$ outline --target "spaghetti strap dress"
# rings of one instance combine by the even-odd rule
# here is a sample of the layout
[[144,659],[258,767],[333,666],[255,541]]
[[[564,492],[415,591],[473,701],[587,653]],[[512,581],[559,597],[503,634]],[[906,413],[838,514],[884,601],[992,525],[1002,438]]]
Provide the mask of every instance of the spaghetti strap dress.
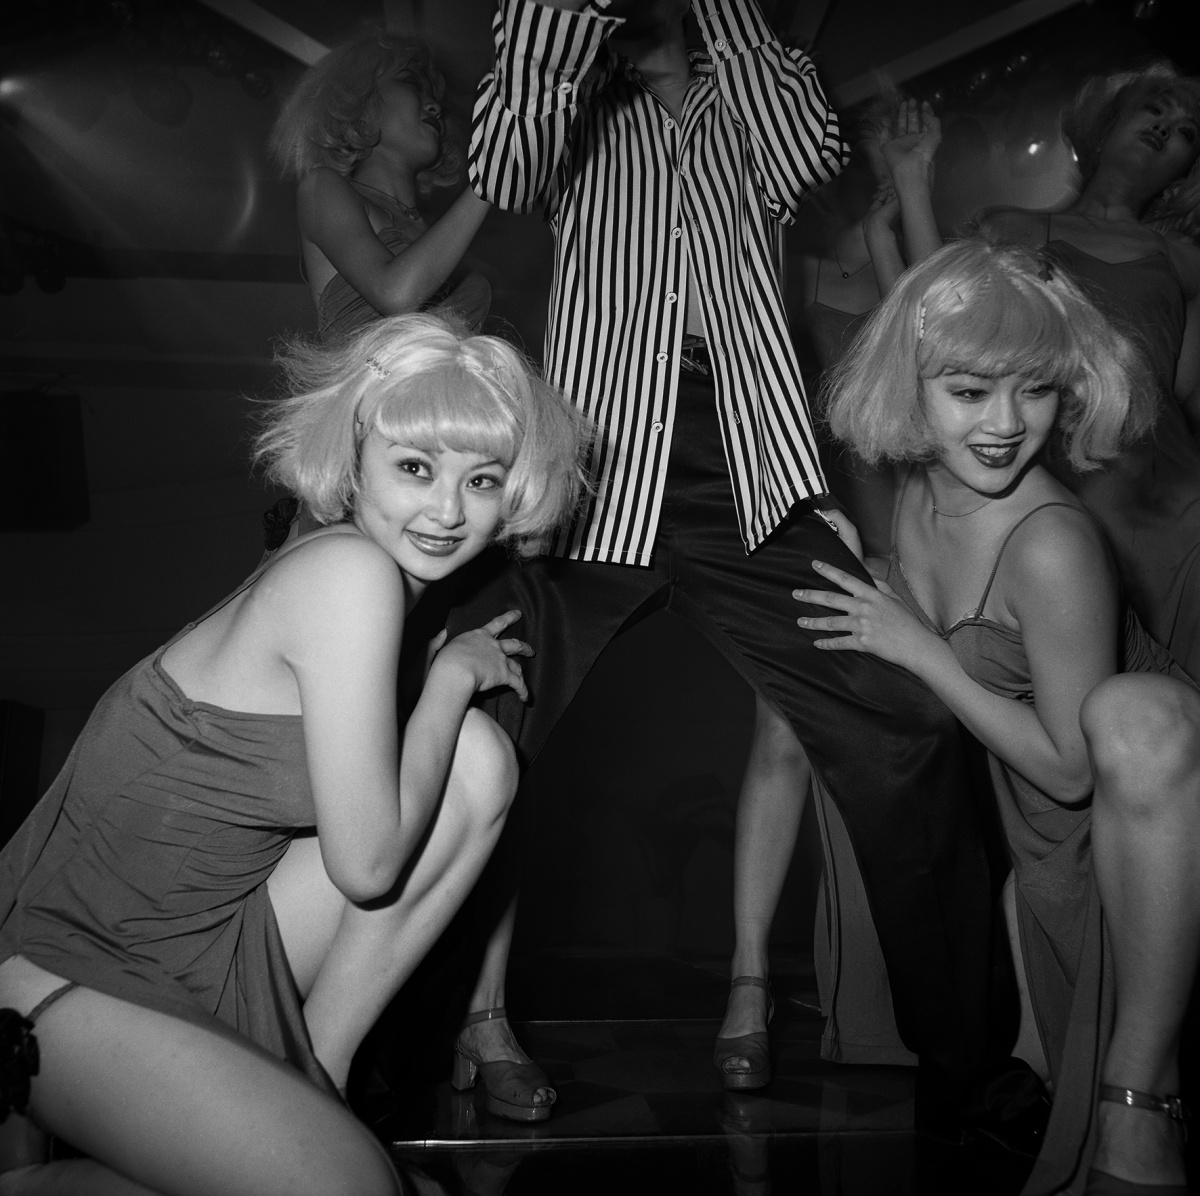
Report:
[[[189,699],[162,666],[163,653],[195,623],[117,680],[100,700],[59,776],[0,855],[0,962],[17,954],[69,982],[245,1040],[294,1066],[332,1096],[336,1090],[313,1053],[266,884],[297,830],[316,825],[300,716],[243,713]],[[208,614],[213,614],[254,582],[253,578]]]
[[1141,344],[1153,373],[1157,400],[1157,421],[1154,430],[1103,468],[1077,475],[1057,452],[1051,452],[1048,463],[1055,476],[1081,499],[1103,528],[1115,554],[1125,595],[1146,629],[1193,679],[1200,681],[1200,449],[1174,396],[1174,377],[1185,326],[1186,300],[1181,280],[1166,249],[1132,260],[1112,264],[1061,240],[1052,239],[1049,217],[1045,252],[1079,282],[1100,309]]
[[[1114,990],[1111,959],[1091,862],[1091,807],[1063,807],[990,751],[988,766],[1014,870],[1018,931],[1036,1024],[1053,1080],[1055,1097],[1044,1144],[1021,1196],[1081,1193],[1095,1147],[1094,1111],[1101,1068],[1112,1028]],[[1034,698],[1030,669],[1020,633],[982,614],[1006,548],[1017,529],[1047,507],[1079,508],[1070,503],[1050,502],[1034,508],[1014,524],[1003,541],[978,604],[972,612],[943,631],[933,622],[912,593],[893,540],[886,581],[924,625],[949,644],[964,671],[988,691],[1032,706]],[[1157,672],[1188,683],[1187,676],[1141,626],[1134,612],[1126,609],[1119,662],[1122,672]],[[896,508],[897,517],[904,494],[903,484]]]

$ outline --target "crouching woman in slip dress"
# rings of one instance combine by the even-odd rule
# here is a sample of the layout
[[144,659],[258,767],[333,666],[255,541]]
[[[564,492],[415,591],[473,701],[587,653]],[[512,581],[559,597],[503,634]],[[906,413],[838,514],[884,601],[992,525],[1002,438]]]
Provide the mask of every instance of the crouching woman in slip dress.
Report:
[[985,747],[1014,870],[1015,956],[1029,1019],[1016,1050],[1054,1089],[1049,1126],[1025,1196],[1083,1192],[1090,1196],[1184,1196],[1180,1028],[1200,953],[1200,697],[1186,675],[1122,608],[1113,561],[1100,528],[1073,493],[1046,470],[1042,450],[1057,435],[1074,469],[1090,472],[1147,429],[1154,405],[1153,380],[1131,341],[1111,326],[1055,262],[1033,250],[963,240],[940,250],[904,274],[833,375],[830,417],[833,431],[871,461],[883,456],[908,465],[896,502],[889,560],[875,563],[876,588],[814,561],[836,591],[796,590],[818,651],[867,651],[919,675]]
[[436,317],[415,315],[380,321],[337,349],[294,348],[286,360],[293,392],[273,409],[258,445],[273,477],[299,495],[323,526],[288,543],[231,596],[126,674],[103,696],[62,773],[0,857],[0,1006],[5,1007],[4,1091],[31,1120],[88,1157],[22,1166],[0,1175],[0,1191],[281,1195],[398,1193],[401,1184],[382,1149],[340,1099],[355,1047],[457,910],[494,847],[516,785],[516,765],[507,737],[470,702],[478,691],[506,686],[525,696],[520,659],[530,649],[510,632],[520,614],[511,610],[439,647],[411,719],[397,731],[396,671],[406,614],[424,591],[498,540],[529,553],[572,511],[580,487],[580,421],[504,341],[468,336]]

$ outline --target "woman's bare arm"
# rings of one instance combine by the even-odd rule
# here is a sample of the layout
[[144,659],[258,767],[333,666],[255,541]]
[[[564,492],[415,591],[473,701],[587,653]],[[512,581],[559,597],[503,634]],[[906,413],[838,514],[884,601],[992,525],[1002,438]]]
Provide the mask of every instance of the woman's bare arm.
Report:
[[307,760],[324,866],[336,886],[352,901],[366,901],[387,894],[424,835],[440,801],[467,708],[476,691],[506,684],[524,693],[512,656],[530,652],[520,641],[502,638],[502,631],[518,617],[513,612],[451,641],[435,658],[400,749],[396,705],[397,668],[406,604],[401,576],[393,559],[363,536],[324,536],[291,551],[277,566],[272,612],[280,628],[282,657],[295,675],[300,695]]
[[367,216],[362,198],[344,177],[323,166],[309,171],[300,182],[298,193],[298,216],[302,236],[317,247],[349,284],[377,310],[390,316],[418,310],[445,282],[457,268],[491,207],[468,187],[436,222],[400,253],[393,255],[377,236]]
[[1023,528],[1010,544],[1005,556],[1006,589],[1020,596],[1010,604],[1029,657],[1035,701],[1033,705],[989,691],[966,673],[946,641],[929,630],[884,583],[872,588],[841,571],[825,565],[820,572],[848,592],[797,590],[795,596],[845,613],[800,621],[805,628],[850,633],[839,638],[818,641],[825,650],[864,650],[907,668],[922,679],[986,747],[1050,796],[1065,803],[1080,801],[1090,793],[1093,782],[1078,720],[1083,698],[1098,682],[1116,671],[1117,604],[1115,583],[1099,536],[1082,513],[1057,509],[1034,517],[1043,525]]

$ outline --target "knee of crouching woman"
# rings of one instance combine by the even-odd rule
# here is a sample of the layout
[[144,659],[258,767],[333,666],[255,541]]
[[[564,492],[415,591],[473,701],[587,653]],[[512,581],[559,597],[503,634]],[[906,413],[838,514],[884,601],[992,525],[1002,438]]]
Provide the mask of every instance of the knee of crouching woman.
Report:
[[1118,801],[1132,813],[1150,813],[1190,792],[1195,792],[1200,782],[1200,694],[1182,682],[1156,674],[1123,674],[1106,679],[1087,696],[1080,711],[1080,721],[1094,765],[1097,802]]
[[485,824],[490,824],[506,815],[514,797],[519,779],[519,770],[513,745],[509,737],[491,717],[482,711],[473,708],[467,711],[460,733],[454,763],[454,772],[473,815]]

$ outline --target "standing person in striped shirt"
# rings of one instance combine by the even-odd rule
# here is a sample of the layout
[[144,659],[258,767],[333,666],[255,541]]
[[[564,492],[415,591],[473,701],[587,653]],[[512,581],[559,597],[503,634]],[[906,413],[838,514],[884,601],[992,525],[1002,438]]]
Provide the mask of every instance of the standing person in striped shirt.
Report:
[[[479,586],[453,615],[452,628],[479,604],[519,609],[539,654],[530,664],[532,704],[500,703],[497,712],[527,763],[536,754],[604,646],[634,618],[665,605],[689,620],[737,667],[759,696],[760,726],[738,816],[739,887],[765,889],[783,876],[793,839],[773,815],[802,796],[771,782],[809,759],[838,802],[859,855],[885,955],[901,1034],[952,1101],[983,1062],[991,927],[988,870],[969,794],[959,729],[944,705],[908,674],[858,653],[818,653],[797,625],[793,588],[818,585],[813,558],[867,578],[821,508],[826,489],[781,297],[781,227],[793,220],[807,192],[835,175],[844,155],[837,125],[807,57],[776,40],[754,0],[695,0],[689,7],[704,48],[689,52],[686,0],[501,0],[495,22],[496,62],[477,99],[470,157],[471,182],[481,197],[506,210],[544,212],[556,245],[546,348],[546,370],[600,429],[591,459],[597,488],[549,558],[508,568]],[[503,1015],[504,969],[515,906],[496,899],[494,930],[456,1050],[468,1063],[530,1068]],[[765,957],[733,990],[723,1082],[764,1081],[765,1051],[750,1051],[769,1014]],[[489,1091],[489,1109],[534,1120],[547,1115],[554,1095],[544,1075],[535,1091]]]

